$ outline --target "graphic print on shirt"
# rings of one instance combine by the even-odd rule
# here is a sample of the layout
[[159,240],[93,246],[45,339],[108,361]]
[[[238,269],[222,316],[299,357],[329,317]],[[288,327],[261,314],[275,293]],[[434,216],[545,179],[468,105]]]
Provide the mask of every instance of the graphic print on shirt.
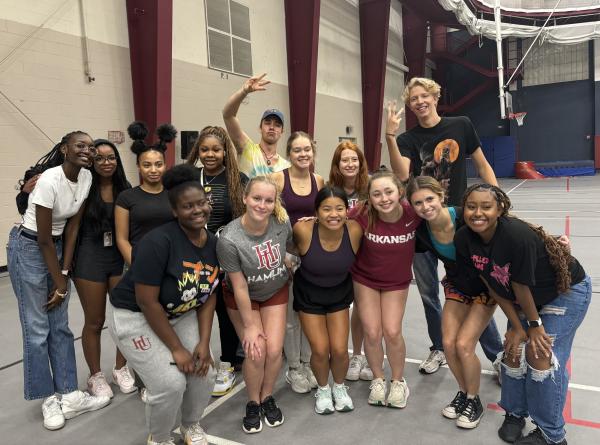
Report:
[[253,246],[253,249],[256,255],[259,265],[258,267],[259,271],[265,269],[269,271],[269,273],[261,273],[248,277],[248,282],[259,282],[268,280],[276,277],[285,272],[286,268],[284,264],[282,264],[281,258],[280,243],[273,244],[272,240],[268,240],[260,244]]
[[[415,229],[411,232],[406,234],[400,235],[379,235],[368,232],[364,235],[368,240],[374,243],[379,244],[401,244],[406,243],[410,241],[415,238]],[[409,223],[404,224],[409,227],[414,220]]]
[[182,303],[175,307],[171,302],[166,306],[173,315],[184,313],[195,307],[205,303],[210,295],[219,283],[218,279],[219,267],[205,264],[200,261],[196,262],[183,261],[182,266],[187,269],[182,274],[180,279],[178,279],[178,289],[180,293],[180,299]]
[[[460,150],[459,144],[453,139],[444,139],[436,145],[432,151],[430,142],[424,144],[419,151],[420,157],[422,162],[421,167],[421,175],[426,176],[430,176],[436,179],[442,186],[446,192],[449,191],[452,165],[458,158]],[[449,193],[445,193],[445,199],[446,201]]]
[[471,258],[473,265],[477,270],[482,271],[483,271],[485,267],[489,262],[489,258],[477,255],[472,255]]
[[507,291],[509,290],[510,276],[510,263],[508,263],[503,266],[498,266],[494,261],[492,264],[492,271],[490,272],[490,276],[503,286]]

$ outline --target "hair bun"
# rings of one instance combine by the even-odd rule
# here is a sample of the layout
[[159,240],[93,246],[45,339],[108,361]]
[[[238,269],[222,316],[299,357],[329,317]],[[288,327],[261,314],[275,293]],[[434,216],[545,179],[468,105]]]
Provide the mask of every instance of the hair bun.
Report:
[[199,170],[191,165],[187,164],[179,164],[166,171],[162,178],[163,185],[165,189],[169,190],[181,184],[188,182],[196,182],[200,180],[200,174]]
[[166,123],[161,125],[156,129],[156,133],[162,143],[168,143],[174,140],[177,134],[177,130],[173,125]]
[[135,140],[132,144],[130,148],[132,152],[138,156],[142,153],[148,150],[148,146],[145,144],[143,140]]
[[131,139],[135,141],[144,140],[148,135],[148,129],[144,122],[138,121],[134,121],[128,126],[127,131]]

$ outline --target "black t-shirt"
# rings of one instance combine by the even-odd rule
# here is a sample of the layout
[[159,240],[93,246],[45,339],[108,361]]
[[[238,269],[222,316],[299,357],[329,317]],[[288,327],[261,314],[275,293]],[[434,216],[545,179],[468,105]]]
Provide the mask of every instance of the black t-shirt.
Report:
[[410,130],[398,136],[397,143],[402,156],[411,158],[411,175],[416,176],[422,175],[435,177],[446,190],[446,205],[461,205],[462,196],[467,187],[466,158],[474,152],[482,144],[469,118],[462,116],[460,117],[442,117],[440,122],[436,126],[429,128],[425,128],[418,125]]
[[[526,285],[530,288],[536,306],[540,307],[555,299],[558,295],[556,287],[556,274],[550,263],[543,241],[531,228],[528,224],[514,217],[501,217],[498,221],[498,225],[491,241],[486,245],[478,235],[465,226],[458,230],[454,239],[459,267],[475,268],[499,296],[510,300],[517,301],[510,282],[515,282]],[[577,260],[573,256],[570,266],[571,284],[579,283],[585,276],[585,272]]]
[[[212,209],[210,218],[207,225],[209,231],[216,233],[219,228],[224,226],[233,220],[231,201],[228,187],[226,169],[217,176],[210,176],[205,174],[201,176],[201,182],[203,186],[207,197],[211,203]],[[240,177],[241,185],[244,187],[249,180],[245,174],[240,172]]]
[[123,208],[129,211],[129,242],[133,247],[147,233],[153,229],[161,225],[174,220],[174,216],[168,198],[168,194],[166,190],[156,194],[146,192],[138,186],[130,189],[125,190],[118,195],[115,205]]
[[203,248],[197,247],[187,237],[176,220],[163,225],[149,232],[136,247],[136,256],[131,267],[110,294],[110,300],[113,306],[137,312],[141,311],[135,299],[135,283],[160,287],[159,301],[170,319],[203,305],[219,283],[219,267],[216,252],[216,237],[207,231],[208,238]]

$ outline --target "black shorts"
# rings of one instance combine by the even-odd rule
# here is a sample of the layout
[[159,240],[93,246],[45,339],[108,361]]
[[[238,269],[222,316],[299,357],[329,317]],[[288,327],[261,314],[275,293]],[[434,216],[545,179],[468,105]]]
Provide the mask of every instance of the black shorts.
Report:
[[312,314],[322,315],[339,311],[348,308],[353,301],[353,287],[352,278],[349,273],[342,283],[332,287],[323,287],[317,286],[305,279],[299,271],[294,275],[293,282],[293,296],[294,294],[293,307],[294,310]]
[[106,282],[110,277],[123,275],[123,270],[124,262],[122,257],[116,246],[104,247],[101,243],[95,242],[88,242],[83,240],[77,248],[75,264],[72,277],[97,282]]

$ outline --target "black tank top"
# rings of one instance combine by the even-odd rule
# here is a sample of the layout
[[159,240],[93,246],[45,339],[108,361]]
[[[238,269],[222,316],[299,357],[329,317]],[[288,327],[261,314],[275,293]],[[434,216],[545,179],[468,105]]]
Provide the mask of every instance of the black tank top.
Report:
[[299,271],[306,280],[318,286],[325,287],[333,287],[343,282],[346,278],[355,259],[355,254],[352,247],[347,226],[344,225],[344,231],[340,245],[337,250],[332,252],[324,250],[319,239],[318,228],[318,224],[315,222],[309,248],[305,255],[301,257],[301,263]]
[[316,195],[318,191],[317,183],[313,174],[310,174],[311,182],[311,190],[309,194],[305,196],[298,195],[293,191],[289,175],[289,169],[283,170],[284,180],[283,189],[281,193],[281,198],[284,206],[288,214],[292,228],[299,218],[313,216],[315,212],[314,205]]

